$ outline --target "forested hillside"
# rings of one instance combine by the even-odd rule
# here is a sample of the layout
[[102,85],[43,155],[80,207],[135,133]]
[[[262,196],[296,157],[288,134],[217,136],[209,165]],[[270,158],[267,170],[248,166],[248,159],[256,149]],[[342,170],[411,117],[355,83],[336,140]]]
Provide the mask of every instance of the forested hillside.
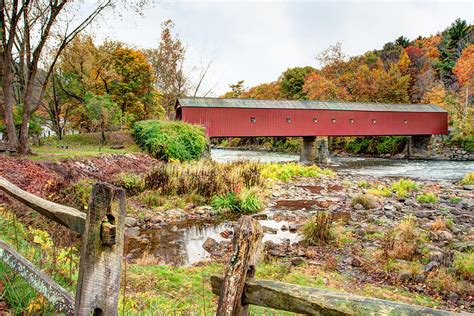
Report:
[[454,129],[453,140],[474,151],[473,121],[472,108],[474,92],[474,27],[466,22],[458,19],[440,33],[429,37],[421,37],[411,40],[401,36],[394,41],[385,44],[381,49],[370,51],[358,56],[348,57],[344,54],[340,42],[318,54],[315,61],[322,66],[318,69],[311,66],[289,68],[275,81],[248,88],[244,88],[244,80],[230,86],[231,90],[222,97],[234,98],[289,99],[391,103],[429,103],[436,104],[448,110],[450,115],[450,124]]

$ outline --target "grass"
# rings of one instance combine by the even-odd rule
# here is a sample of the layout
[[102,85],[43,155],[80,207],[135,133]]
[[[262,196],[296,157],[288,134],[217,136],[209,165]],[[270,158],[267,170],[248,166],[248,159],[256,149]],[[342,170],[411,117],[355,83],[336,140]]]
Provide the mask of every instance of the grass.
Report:
[[377,204],[375,200],[371,195],[367,194],[363,194],[361,195],[355,196],[351,201],[351,206],[353,207],[358,204],[362,205],[366,211],[367,210],[377,207]]
[[[120,132],[107,133],[107,143],[102,145],[100,141],[100,133],[87,133],[81,134],[65,135],[61,141],[56,137],[49,137],[41,139],[41,146],[32,146],[31,149],[34,154],[27,157],[32,160],[45,160],[56,161],[66,159],[90,156],[97,156],[103,154],[116,154],[141,153],[141,149],[135,144],[129,132],[124,131]],[[109,148],[113,145],[124,145],[123,149],[115,149]],[[68,148],[64,148],[66,145]]]
[[[50,234],[44,231],[25,227],[17,221],[13,213],[6,211],[0,206],[0,240],[2,240],[41,270],[50,276],[63,287],[70,291],[74,288],[74,285],[77,281],[78,255],[78,250],[74,246],[70,247],[56,247],[52,241]],[[26,313],[31,314],[53,314],[54,310],[51,304],[45,301],[43,297],[34,290],[24,279],[17,275],[8,267],[4,263],[0,263],[0,283],[3,283],[5,289],[0,294],[0,301],[6,301],[14,315]]]
[[391,259],[413,260],[419,253],[419,248],[426,240],[426,238],[417,226],[417,222],[415,216],[406,216],[399,224],[393,228],[384,236],[382,245],[383,255],[386,260]]
[[474,185],[474,172],[468,172],[460,182],[463,185]]
[[335,172],[329,169],[322,169],[315,165],[307,166],[302,165],[298,163],[291,162],[282,164],[278,163],[268,163],[263,166],[262,175],[265,179],[266,178],[287,182],[292,180],[296,177],[319,178],[323,176],[327,176],[331,177],[335,176]]
[[467,280],[474,282],[474,251],[472,251],[465,253],[461,253],[459,252],[455,254],[453,262],[453,266],[456,272],[457,273],[461,276]]
[[421,203],[426,204],[435,204],[438,200],[438,198],[432,193],[422,193],[424,194],[417,195],[416,200]]
[[193,192],[207,198],[212,198],[213,196],[225,194],[229,192],[238,192],[243,189],[247,189],[255,186],[262,187],[264,183],[261,173],[262,165],[256,162],[243,162],[243,161],[224,163],[219,163],[212,161],[202,160],[197,162],[175,163],[160,164],[145,176],[145,187],[149,190],[158,190],[164,195],[171,195],[175,194],[179,195]]
[[262,200],[256,192],[255,190],[246,190],[237,194],[234,192],[229,192],[223,195],[218,195],[213,197],[211,201],[211,206],[215,209],[221,212],[224,211],[229,211],[235,213],[250,214],[255,213],[263,209],[264,204],[263,204]]
[[314,245],[327,244],[334,240],[335,234],[333,228],[332,216],[326,212],[323,211],[318,213],[307,221],[303,226],[301,231],[304,240],[307,245]]
[[131,195],[135,195],[140,193],[144,191],[145,187],[144,179],[140,175],[132,173],[123,172],[123,173],[118,174],[116,177],[116,185],[123,187],[127,192],[127,193]]

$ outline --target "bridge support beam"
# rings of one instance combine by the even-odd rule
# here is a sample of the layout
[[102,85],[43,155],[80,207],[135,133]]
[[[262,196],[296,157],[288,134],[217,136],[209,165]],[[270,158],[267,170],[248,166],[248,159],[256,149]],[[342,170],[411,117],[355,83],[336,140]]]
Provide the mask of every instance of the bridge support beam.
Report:
[[328,146],[328,137],[321,137],[307,136],[303,137],[303,141],[301,146],[300,159],[300,163],[315,163],[326,164],[330,163],[329,151]]
[[408,148],[408,153],[409,157],[418,158],[427,158],[431,156],[431,143],[432,139],[431,135],[418,135],[414,136],[411,136],[409,141]]

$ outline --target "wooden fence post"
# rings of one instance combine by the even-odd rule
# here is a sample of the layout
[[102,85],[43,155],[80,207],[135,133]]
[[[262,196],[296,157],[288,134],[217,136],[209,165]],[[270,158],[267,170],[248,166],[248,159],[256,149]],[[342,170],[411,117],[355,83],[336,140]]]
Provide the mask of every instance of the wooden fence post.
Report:
[[105,183],[98,183],[93,186],[92,194],[89,203],[85,229],[83,237],[79,269],[78,285],[75,302],[75,315],[117,315],[122,258],[124,243],[125,195],[124,190]]
[[248,305],[243,305],[242,295],[244,291],[245,283],[247,278],[253,278],[255,275],[256,263],[263,233],[260,224],[249,216],[242,216],[239,220],[235,229],[234,236],[232,241],[233,245],[233,252],[226,269],[219,298],[218,306],[216,315],[223,316],[227,316],[248,315]]

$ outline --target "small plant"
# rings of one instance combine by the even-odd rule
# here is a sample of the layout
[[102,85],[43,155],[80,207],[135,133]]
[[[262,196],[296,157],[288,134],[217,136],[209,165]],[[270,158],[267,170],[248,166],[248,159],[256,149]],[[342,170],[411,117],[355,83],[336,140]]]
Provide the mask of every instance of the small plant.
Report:
[[417,227],[416,222],[416,218],[413,216],[409,216],[404,219],[395,227],[390,230],[383,238],[383,252],[385,259],[393,259],[412,260],[418,253],[418,248],[425,240],[425,238]]
[[404,198],[408,196],[412,191],[417,191],[420,189],[419,185],[415,182],[409,179],[400,179],[400,180],[392,184],[391,189],[395,194],[396,196],[400,198]]
[[132,173],[121,173],[117,175],[117,184],[125,189],[129,194],[134,195],[139,193],[143,191],[145,187],[145,185],[144,181],[142,177],[136,174]]
[[449,202],[452,204],[459,204],[457,203],[461,202],[462,199],[458,197],[452,196],[454,197],[450,197],[449,200]]
[[455,254],[453,263],[453,267],[457,274],[461,276],[466,279],[474,282],[474,251],[469,251],[471,252],[463,253],[459,252]]
[[385,186],[379,186],[375,188],[371,188],[367,190],[367,193],[375,196],[388,197],[389,197],[393,194],[392,193],[389,188],[388,188]]
[[254,190],[246,190],[238,194],[234,192],[227,193],[223,195],[219,195],[212,198],[211,202],[211,206],[215,209],[219,211],[228,211],[236,213],[251,214],[260,211],[263,207],[263,203],[259,197],[256,194]]
[[342,247],[349,244],[353,244],[355,240],[354,238],[353,231],[344,227],[344,226],[340,224],[336,224],[333,228],[333,234],[335,237],[335,243],[340,247]]
[[335,238],[333,228],[332,216],[326,212],[323,211],[319,212],[305,223],[302,228],[302,233],[305,243],[309,245],[327,244]]
[[81,210],[86,210],[88,206],[89,201],[92,191],[92,187],[94,183],[92,179],[85,179],[83,178],[78,181],[67,187],[62,191],[62,195],[64,195],[65,199],[69,203],[73,206]]
[[437,198],[433,193],[425,193],[418,195],[416,198],[417,201],[424,204],[434,204],[436,203],[438,199]]
[[365,180],[361,180],[357,182],[357,186],[360,188],[367,188],[368,186],[368,182]]
[[431,225],[431,230],[434,231],[440,231],[448,229],[446,223],[444,219],[440,217],[438,217]]
[[234,192],[230,192],[223,195],[219,195],[212,198],[211,202],[211,206],[215,209],[221,211],[226,211],[237,212],[239,209],[239,200],[237,194]]
[[474,172],[468,172],[460,182],[463,185],[474,185]]
[[142,193],[139,198],[142,202],[146,204],[148,208],[157,207],[163,205],[164,201],[164,197],[159,194],[158,192],[154,191],[147,191]]
[[352,198],[351,202],[351,206],[353,207],[358,204],[362,205],[366,210],[371,209],[377,207],[377,203],[376,202],[371,196],[367,194],[362,194],[364,195],[359,195]]
[[239,197],[240,198],[240,202],[239,206],[240,212],[244,214],[248,214],[255,213],[259,211],[263,208],[263,203],[260,198],[256,195],[255,190],[247,190],[243,192],[242,192]]

